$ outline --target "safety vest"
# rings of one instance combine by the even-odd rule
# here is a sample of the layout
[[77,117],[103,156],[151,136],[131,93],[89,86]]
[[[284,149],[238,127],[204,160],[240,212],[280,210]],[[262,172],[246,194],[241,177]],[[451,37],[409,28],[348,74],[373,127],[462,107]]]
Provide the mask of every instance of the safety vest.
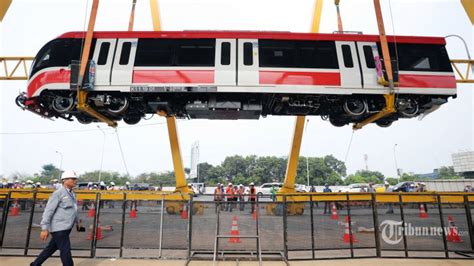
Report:
[[234,198],[234,194],[235,192],[233,188],[231,187],[227,187],[226,190],[227,197],[228,199],[232,199]]
[[253,199],[253,201],[256,197],[256,190],[253,186],[253,188],[250,188],[250,190],[249,199]]

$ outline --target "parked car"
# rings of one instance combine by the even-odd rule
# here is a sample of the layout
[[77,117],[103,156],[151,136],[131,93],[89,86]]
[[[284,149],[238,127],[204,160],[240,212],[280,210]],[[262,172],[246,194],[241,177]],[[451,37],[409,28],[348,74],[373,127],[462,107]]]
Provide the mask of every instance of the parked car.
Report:
[[295,184],[295,191],[298,192],[308,192],[311,190],[305,185],[299,184]]
[[410,192],[414,191],[416,187],[415,182],[409,181],[405,181],[407,182],[401,182],[397,184],[393,187],[393,192]]
[[367,191],[367,188],[370,186],[366,183],[353,183],[355,184],[350,184],[350,185],[344,188],[341,188],[341,192],[360,192]]
[[283,184],[281,183],[265,183],[260,186],[261,187],[256,187],[257,193],[259,195],[267,194],[271,194],[271,189],[273,185],[277,190],[282,187]]

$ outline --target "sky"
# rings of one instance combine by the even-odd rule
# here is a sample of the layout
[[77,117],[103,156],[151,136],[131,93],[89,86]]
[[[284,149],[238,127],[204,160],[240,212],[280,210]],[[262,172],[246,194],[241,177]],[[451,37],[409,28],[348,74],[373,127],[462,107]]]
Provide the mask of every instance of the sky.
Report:
[[[80,173],[100,169],[102,160],[102,169],[135,175],[145,172],[159,172],[173,169],[165,119],[156,116],[135,126],[120,123],[117,132],[103,124],[84,125],[63,120],[50,121],[18,108],[13,101],[20,92],[26,90],[27,81],[0,81],[0,175],[10,177],[18,173],[29,174],[40,172],[42,165],[52,163],[63,169],[73,169]],[[458,97],[423,119],[401,119],[388,128],[369,125],[353,133],[350,125],[338,129],[317,117],[308,117],[300,155],[317,157],[331,154],[346,163],[349,174],[365,167],[364,154],[367,158],[368,170],[379,171],[388,176],[396,176],[396,165],[405,172],[430,173],[435,168],[452,165],[451,153],[474,150],[473,85],[458,83]],[[240,30],[310,32],[314,0],[160,0],[162,30]],[[269,117],[256,120],[220,121],[202,120],[177,120],[184,167],[190,167],[191,144],[199,140],[200,161],[216,165],[231,155],[288,156],[293,135],[294,117]],[[0,56],[34,56],[43,45],[64,32],[84,30],[92,1],[68,0],[14,0],[0,27]],[[473,28],[459,0],[381,0],[387,35],[444,36],[455,34],[464,38],[473,56]],[[342,0],[340,8],[345,30],[362,32],[368,34],[378,34],[372,0]],[[126,31],[132,0],[101,0],[95,30],[110,31]],[[134,30],[153,30],[148,0],[137,0]],[[336,11],[332,0],[326,0],[324,4],[320,32],[331,33],[337,29]],[[447,38],[449,58],[464,59],[468,56],[461,41],[455,38]],[[118,139],[122,145],[123,161]]]

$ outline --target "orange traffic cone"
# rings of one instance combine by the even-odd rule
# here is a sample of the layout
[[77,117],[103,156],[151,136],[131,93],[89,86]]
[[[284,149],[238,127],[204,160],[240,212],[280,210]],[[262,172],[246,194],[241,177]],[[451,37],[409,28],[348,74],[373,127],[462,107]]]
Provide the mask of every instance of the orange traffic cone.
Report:
[[95,206],[96,205],[92,204],[90,210],[89,208],[88,217],[94,217],[95,215]]
[[349,218],[347,215],[345,218],[345,232],[343,238],[343,242],[348,243],[352,242],[351,241],[351,239],[353,243],[357,243],[358,242],[355,238],[355,235],[352,234],[349,229]]
[[252,213],[252,217],[254,221],[255,220],[257,219],[257,210],[253,210],[255,211]]
[[335,203],[333,203],[332,206],[332,214],[330,218],[334,220],[338,220],[338,216],[337,209]]
[[181,212],[181,218],[184,219],[188,219],[187,204],[183,204],[183,210]]
[[[99,240],[103,239],[103,237],[101,231],[102,230],[99,223],[98,222],[96,233],[96,239]],[[93,236],[93,230],[91,230],[88,235],[87,240],[91,240],[93,239],[92,234]]]
[[18,216],[19,214],[20,209],[19,209],[17,200],[16,199],[12,205],[11,211],[9,215],[12,216]]
[[[240,235],[239,228],[238,230],[237,218],[238,217],[234,216],[232,222],[231,235],[236,236]],[[241,243],[240,238],[236,237],[231,237],[228,242],[231,243]]]
[[130,212],[129,217],[132,218],[137,218],[137,214],[136,209],[137,208],[133,207]]
[[428,218],[428,213],[427,215],[426,211],[424,207],[424,204],[420,204],[419,211],[419,218]]
[[463,242],[458,233],[458,231],[457,227],[454,223],[454,220],[452,216],[448,216],[448,219],[449,227],[447,240],[450,242],[458,243]]

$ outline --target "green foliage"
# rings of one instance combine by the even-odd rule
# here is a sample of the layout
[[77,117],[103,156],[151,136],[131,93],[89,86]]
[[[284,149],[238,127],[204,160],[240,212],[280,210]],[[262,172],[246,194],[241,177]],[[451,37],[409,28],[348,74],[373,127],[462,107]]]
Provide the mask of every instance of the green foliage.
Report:
[[438,179],[458,179],[462,178],[461,176],[457,174],[454,170],[454,167],[452,166],[446,167],[448,166],[443,166],[438,169]]
[[40,174],[42,181],[39,182],[48,182],[53,179],[60,179],[62,171],[52,164],[47,164],[42,166],[42,170]]
[[131,178],[126,175],[122,175],[117,172],[100,171],[96,170],[97,171],[88,172],[84,173],[84,174],[79,176],[79,182],[98,182],[99,180],[99,172],[100,174],[100,181],[106,182],[106,186],[110,184],[110,182],[114,182],[116,186],[124,185],[127,180],[128,182]]
[[350,175],[346,178],[345,183],[347,185],[354,183],[370,183],[379,184],[383,183],[385,178],[383,174],[377,171],[359,170],[354,174]]
[[399,182],[397,178],[388,177],[384,180],[387,181],[391,186],[392,184],[392,186],[397,184]]

